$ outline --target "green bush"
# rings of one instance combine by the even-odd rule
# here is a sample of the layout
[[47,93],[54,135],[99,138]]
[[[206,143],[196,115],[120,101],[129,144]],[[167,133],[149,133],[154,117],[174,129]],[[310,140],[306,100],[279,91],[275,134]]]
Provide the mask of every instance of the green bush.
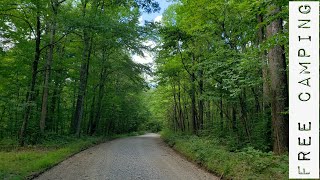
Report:
[[141,130],[149,132],[157,133],[161,131],[163,127],[163,123],[161,121],[155,120],[151,120],[146,122],[140,127],[140,131]]
[[288,179],[288,155],[277,156],[270,152],[268,153],[257,150],[252,147],[247,147],[231,153],[228,146],[222,145],[218,138],[217,140],[211,136],[200,137],[192,135],[176,134],[167,130],[164,131],[162,131],[161,136],[164,140],[167,143],[172,147],[183,154],[189,159],[203,166],[212,172],[227,179],[253,179],[253,180],[257,179],[261,180],[268,179],[275,179],[279,180],[284,179]]

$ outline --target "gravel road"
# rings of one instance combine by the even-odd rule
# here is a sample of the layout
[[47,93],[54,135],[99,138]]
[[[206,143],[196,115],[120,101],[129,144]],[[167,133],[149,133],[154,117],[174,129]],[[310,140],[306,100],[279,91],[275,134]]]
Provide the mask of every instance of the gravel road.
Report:
[[165,145],[157,134],[147,134],[145,135],[132,137],[114,140],[106,143],[101,144],[86,150],[70,158],[44,173],[37,178],[39,180],[59,179],[72,180],[127,180],[166,180],[215,180],[220,179],[199,168],[195,165],[189,162],[176,153],[171,149]]

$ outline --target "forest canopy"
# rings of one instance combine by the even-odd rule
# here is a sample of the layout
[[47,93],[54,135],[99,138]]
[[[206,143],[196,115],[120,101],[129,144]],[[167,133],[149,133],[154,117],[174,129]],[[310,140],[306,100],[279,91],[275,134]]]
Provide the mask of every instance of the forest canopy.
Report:
[[[288,85],[287,81],[288,35],[288,1],[275,1],[237,0],[233,1],[207,0],[192,1],[188,0],[173,1],[164,13],[161,22],[150,22],[140,26],[139,19],[142,12],[149,13],[160,11],[159,3],[154,0],[120,0],[116,1],[94,0],[20,0],[14,1],[4,0],[0,5],[0,38],[1,46],[0,59],[0,139],[11,138],[19,141],[20,145],[37,143],[48,134],[74,135],[78,137],[82,135],[106,135],[115,133],[119,134],[147,129],[159,130],[163,127],[178,133],[213,136],[224,140],[233,150],[250,147],[282,154],[288,151]],[[153,51],[156,66],[152,67],[132,61],[132,55],[136,54],[143,56],[145,51]],[[154,75],[152,86],[144,79],[145,74]],[[146,45],[146,41],[154,41],[158,46],[152,47]]]
[[170,129],[177,133],[181,132],[198,135],[212,136],[222,140],[231,150],[238,150],[248,146],[264,151],[272,151],[279,155],[288,151],[288,94],[287,71],[288,47],[288,1],[267,1],[245,0],[236,1],[204,0],[195,1],[185,0],[179,0],[165,11],[162,22],[159,26],[159,35],[156,60],[158,88],[153,92],[153,97],[159,99],[158,105],[167,108],[160,113],[163,120]]
[[137,63],[132,60],[132,54],[142,54],[142,50],[149,48],[142,44],[148,37],[148,29],[139,25],[139,18],[142,12],[149,13],[159,11],[160,7],[157,1],[151,0],[107,1],[103,0],[52,0],[48,1],[40,0],[19,0],[15,1],[3,0],[0,5],[0,36],[1,40],[0,87],[0,139],[6,138],[19,139],[20,145],[39,143],[43,137],[49,134],[73,135],[104,135],[137,131],[140,125],[147,120],[148,112],[142,101],[141,94],[148,89],[148,85],[141,74],[151,72],[148,66]]

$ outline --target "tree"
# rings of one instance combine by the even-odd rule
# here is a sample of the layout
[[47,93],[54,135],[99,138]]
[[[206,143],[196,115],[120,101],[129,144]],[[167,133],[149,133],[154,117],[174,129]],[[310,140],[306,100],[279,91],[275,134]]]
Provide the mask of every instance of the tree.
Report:
[[[268,14],[269,9],[263,8],[273,3],[269,1],[213,1],[205,0],[197,1],[181,0],[168,8],[164,14],[163,21],[159,28],[159,50],[157,58],[157,63],[160,89],[164,88],[172,92],[170,96],[173,100],[167,109],[168,127],[176,131],[184,131],[179,121],[192,124],[191,133],[199,135],[213,135],[233,144],[233,147],[240,148],[250,146],[266,151],[270,150],[274,147],[270,131],[283,133],[281,139],[286,135],[285,124],[278,122],[277,127],[284,127],[280,131],[271,126],[271,116],[278,118],[285,117],[287,99],[284,96],[287,86],[275,85],[275,82],[285,81],[285,48],[282,44],[287,39],[280,26],[279,18],[287,18],[286,12]],[[184,106],[183,116],[179,115],[180,103]],[[269,100],[273,99],[273,105],[268,105]],[[286,6],[278,2],[277,7]],[[272,88],[277,97],[271,95]],[[280,144],[285,143],[275,139]],[[172,66],[179,67],[172,70]],[[183,100],[178,102],[177,97]],[[275,77],[281,78],[273,81]],[[178,83],[181,88],[176,88]],[[166,96],[160,96],[168,100]],[[178,121],[180,116],[183,120]],[[284,153],[284,149],[279,153]],[[178,76],[175,72],[179,72]]]
[[56,33],[57,17],[59,9],[59,7],[65,0],[60,1],[56,0],[51,0],[50,4],[51,6],[52,13],[51,14],[51,20],[49,23],[49,29],[50,33],[49,42],[48,47],[49,45],[49,51],[47,57],[45,68],[45,74],[42,100],[42,104],[40,122],[40,130],[43,135],[45,129],[46,123],[47,114],[48,102],[49,84],[51,73],[51,67],[53,59],[54,52],[55,38]]
[[[20,145],[40,143],[42,139],[53,134],[69,134],[70,128],[73,134],[80,136],[81,132],[86,132],[90,135],[103,135],[136,131],[141,124],[146,120],[148,114],[145,107],[141,104],[142,98],[139,94],[147,87],[141,75],[149,70],[147,67],[134,63],[129,54],[136,53],[142,54],[142,49],[146,49],[142,44],[146,39],[149,29],[145,27],[139,27],[140,10],[151,12],[159,10],[159,5],[156,1],[137,0],[110,2],[99,0],[72,1],[68,0],[32,1],[21,0],[14,3],[6,0],[0,7],[0,23],[1,61],[1,74],[0,79],[4,82],[0,86],[0,138],[11,137],[17,137],[16,132],[19,131]],[[120,93],[119,88],[128,89]],[[34,52],[33,58],[29,52]]]
[[[286,63],[284,47],[283,45],[277,43],[270,48],[268,52],[268,57],[270,77],[270,86],[271,106],[272,118],[273,140],[273,150],[276,154],[280,154],[286,152],[289,146],[289,121],[287,112],[288,110],[288,85],[286,69]],[[276,42],[280,40],[275,36],[282,32],[282,19],[278,18],[271,21],[267,28],[267,38],[275,38]],[[270,5],[269,15],[274,16],[280,12],[280,8],[275,4]]]

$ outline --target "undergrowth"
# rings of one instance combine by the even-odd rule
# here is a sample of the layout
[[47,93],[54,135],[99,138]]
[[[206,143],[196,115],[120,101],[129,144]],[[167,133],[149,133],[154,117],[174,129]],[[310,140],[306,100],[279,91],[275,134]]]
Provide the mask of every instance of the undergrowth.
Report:
[[129,134],[115,135],[107,137],[97,137],[85,136],[78,138],[71,136],[49,135],[42,139],[41,143],[35,145],[31,145],[23,147],[19,147],[17,141],[5,139],[0,142],[0,179],[10,179],[10,180],[31,178],[39,173],[44,171],[50,168],[74,154],[79,152],[92,146],[108,140],[124,137],[137,135],[141,133],[131,133]]
[[168,145],[184,155],[189,159],[204,167],[209,171],[225,179],[250,180],[271,180],[278,179],[276,180],[288,179],[288,155],[277,156],[270,152],[266,153],[251,147],[242,148],[241,150],[237,150],[233,152],[230,151],[227,146],[222,145],[221,140],[208,136],[200,137],[193,135],[177,134],[166,130],[161,133],[161,136]]

